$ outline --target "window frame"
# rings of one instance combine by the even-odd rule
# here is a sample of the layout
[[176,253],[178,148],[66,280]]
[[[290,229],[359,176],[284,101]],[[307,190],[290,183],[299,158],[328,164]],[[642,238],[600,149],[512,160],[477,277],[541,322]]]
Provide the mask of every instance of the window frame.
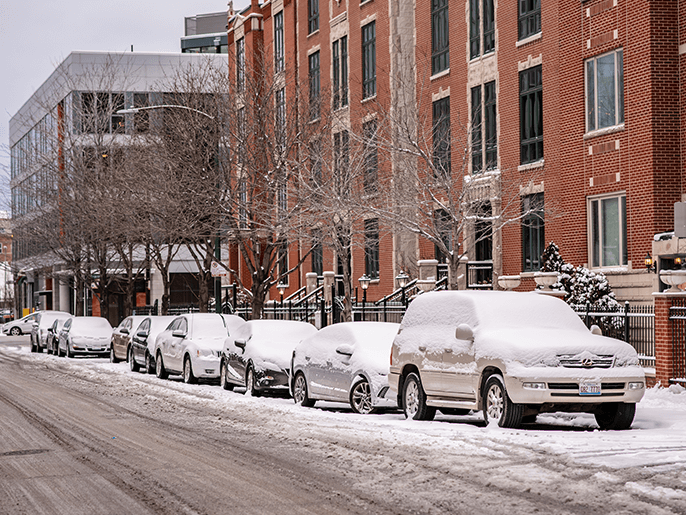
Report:
[[310,92],[310,103],[309,107],[310,113],[310,122],[320,118],[321,90],[321,60],[320,52],[319,50],[308,55],[308,72]]
[[236,88],[239,93],[243,92],[245,88],[245,38],[243,37],[236,40]]
[[432,75],[442,72],[450,68],[449,45],[449,0],[431,0],[431,30],[432,52]]
[[319,30],[319,0],[308,0],[308,35],[313,33]]
[[278,73],[284,71],[285,67],[285,52],[284,29],[284,11],[282,10],[274,14],[274,62],[275,72]]
[[348,36],[344,35],[332,43],[332,71],[333,79],[332,83],[333,95],[333,106],[334,110],[340,109],[349,105],[348,94]]
[[363,123],[364,146],[363,150],[364,160],[364,173],[363,180],[364,194],[371,195],[378,193],[378,142],[377,137],[378,125],[377,120],[373,119]]
[[540,192],[522,197],[522,221],[521,225],[522,239],[522,272],[532,272],[539,271],[542,264],[541,257],[545,248],[544,192]]
[[364,246],[365,258],[365,273],[370,279],[375,280],[379,279],[380,275],[379,244],[379,222],[378,218],[373,218],[364,220],[364,236],[365,242]]
[[518,0],[518,40],[522,40],[532,36],[541,32],[541,0]]
[[450,105],[450,95],[437,100],[432,103],[432,138],[434,174],[436,178],[447,178],[451,178],[451,128]]
[[[628,258],[626,200],[626,191],[605,194],[587,197],[587,214],[588,226],[587,233],[589,262],[592,268],[624,267],[628,266]],[[603,203],[617,198],[617,222],[618,226],[617,243],[619,262],[615,263],[605,262],[604,255],[603,241],[607,228],[603,227],[604,209]]]
[[[586,132],[591,132],[602,129],[619,126],[623,124],[625,120],[624,97],[624,71],[623,46],[587,59],[584,62],[585,117]],[[610,55],[614,55],[613,64],[613,80],[614,84],[613,93],[613,107],[614,123],[610,123],[606,125],[601,125],[598,95],[598,61]],[[589,65],[593,64],[592,71],[589,72]],[[591,82],[589,75],[593,76]]]
[[495,0],[469,0],[469,59],[471,60],[491,53],[495,51]]
[[375,20],[361,27],[362,63],[362,100],[374,97],[377,93],[376,84],[376,27]]
[[542,64],[519,72],[520,128],[520,165],[534,163],[540,161],[544,158],[543,131],[542,81]]

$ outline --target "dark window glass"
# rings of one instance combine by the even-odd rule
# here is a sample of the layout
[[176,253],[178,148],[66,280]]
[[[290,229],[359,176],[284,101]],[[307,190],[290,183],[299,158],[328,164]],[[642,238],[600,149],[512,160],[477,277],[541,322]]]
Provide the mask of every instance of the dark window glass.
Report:
[[542,110],[542,66],[537,66],[520,73],[520,163],[524,164],[538,161],[543,158],[543,133]]
[[540,0],[518,0],[519,2],[518,32],[520,40],[541,32],[541,23]]
[[378,219],[365,220],[365,274],[372,279],[379,279],[379,226]]
[[451,170],[451,142],[450,119],[450,96],[433,102],[433,160],[436,176],[449,177]]
[[433,0],[431,5],[432,11],[431,27],[432,33],[432,74],[438,73],[449,68],[449,19],[448,0]]
[[243,37],[236,42],[236,86],[238,91],[241,92],[244,90],[245,84],[245,41]]
[[274,17],[274,47],[275,71],[279,72],[284,70],[284,34],[283,15],[283,11],[279,11]]
[[376,95],[376,46],[375,21],[362,27],[362,50],[363,58],[362,67],[363,89],[363,98],[368,98]]
[[482,129],[482,116],[481,93],[481,85],[471,89],[471,100],[472,118],[471,141],[472,169],[473,173],[477,173],[483,170],[483,152]]
[[309,56],[309,71],[310,103],[310,119],[313,120],[318,119],[320,115],[320,100],[321,96],[320,89],[321,85],[320,78],[320,54],[318,50]]
[[483,47],[484,45],[483,53],[485,54],[494,51],[495,47],[495,25],[494,4],[494,0],[483,0],[483,26],[484,38]]
[[117,114],[117,111],[125,109],[125,99],[123,93],[117,94],[112,94],[112,113],[111,122],[112,132],[120,134],[125,132],[125,122],[124,115],[120,114]]
[[496,113],[496,95],[495,80],[484,85],[484,120],[485,132],[484,136],[485,140],[485,165],[486,169],[497,168],[497,146]]
[[338,40],[334,41],[332,45],[333,75],[333,102],[334,110],[348,105],[348,96],[347,92],[348,88],[347,57],[347,35]]
[[527,272],[540,270],[542,253],[545,247],[544,222],[544,198],[542,193],[527,196],[522,199],[522,243],[523,271]]
[[279,244],[279,248],[277,253],[278,267],[278,271],[280,278],[280,282],[283,284],[288,285],[288,272],[289,268],[288,261],[288,244],[285,240]]
[[364,192],[369,195],[377,192],[378,182],[378,153],[377,130],[377,122],[373,120],[363,124],[364,142]]
[[308,0],[308,33],[311,34],[319,29],[319,0]]
[[312,272],[316,273],[318,277],[323,275],[323,248],[321,231],[317,230],[312,232],[312,250],[311,254],[312,264]]
[[477,217],[475,223],[475,261],[488,261],[492,260],[492,223],[491,216],[492,212],[490,203],[486,202],[481,204],[477,210]]
[[480,0],[470,0],[470,58],[478,57],[481,54],[480,49],[481,34],[480,33]]
[[349,135],[348,131],[342,131],[334,134],[334,185],[336,193],[341,196],[349,195],[351,189],[349,169]]
[[[146,133],[149,129],[149,110],[143,110],[134,114],[134,131],[138,133]],[[145,107],[149,105],[149,97],[147,93],[134,93],[133,98],[134,107]]]
[[[452,250],[452,225],[451,218],[447,211],[440,209],[434,212],[434,226],[436,230],[436,234],[448,250]],[[435,251],[435,259],[441,264],[447,263],[448,256],[439,245],[434,245]]]

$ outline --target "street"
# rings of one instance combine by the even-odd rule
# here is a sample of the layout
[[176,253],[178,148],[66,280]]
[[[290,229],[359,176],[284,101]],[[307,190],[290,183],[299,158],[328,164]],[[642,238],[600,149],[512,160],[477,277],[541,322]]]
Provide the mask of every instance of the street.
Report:
[[296,406],[291,399],[249,397],[211,384],[189,385],[129,371],[127,363],[111,364],[105,359],[82,358],[70,359],[28,352],[28,337],[0,337],[0,513],[22,514],[253,513],[320,514],[365,513],[376,514],[433,513],[675,514],[686,512],[686,391],[650,390],[638,410],[633,429],[621,432],[598,432],[591,415],[548,415],[519,431],[483,425],[480,412],[464,417],[438,416],[434,422],[406,421],[401,413],[393,411],[377,415],[356,415],[346,406],[319,402],[313,410]]

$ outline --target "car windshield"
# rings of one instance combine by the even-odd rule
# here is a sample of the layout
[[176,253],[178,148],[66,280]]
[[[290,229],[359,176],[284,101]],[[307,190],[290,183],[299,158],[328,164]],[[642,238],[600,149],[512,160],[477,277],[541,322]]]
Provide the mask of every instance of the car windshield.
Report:
[[107,319],[100,317],[84,317],[82,318],[77,318],[73,319],[72,326],[72,331],[76,330],[85,332],[92,331],[96,331],[111,330],[111,327]]
[[208,315],[210,316],[195,317],[193,320],[193,338],[225,338],[227,335],[227,330],[223,320],[220,316],[216,316]]

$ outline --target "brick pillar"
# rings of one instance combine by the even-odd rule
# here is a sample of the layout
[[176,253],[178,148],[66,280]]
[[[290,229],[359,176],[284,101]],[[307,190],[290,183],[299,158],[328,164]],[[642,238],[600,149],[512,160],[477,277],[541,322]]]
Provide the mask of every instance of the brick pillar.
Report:
[[669,319],[672,300],[676,297],[683,297],[684,293],[669,294],[671,293],[654,293],[654,309],[655,317],[654,322],[655,344],[655,355],[656,381],[660,382],[664,387],[669,386],[669,381],[672,377],[673,367],[673,348],[671,323]]

